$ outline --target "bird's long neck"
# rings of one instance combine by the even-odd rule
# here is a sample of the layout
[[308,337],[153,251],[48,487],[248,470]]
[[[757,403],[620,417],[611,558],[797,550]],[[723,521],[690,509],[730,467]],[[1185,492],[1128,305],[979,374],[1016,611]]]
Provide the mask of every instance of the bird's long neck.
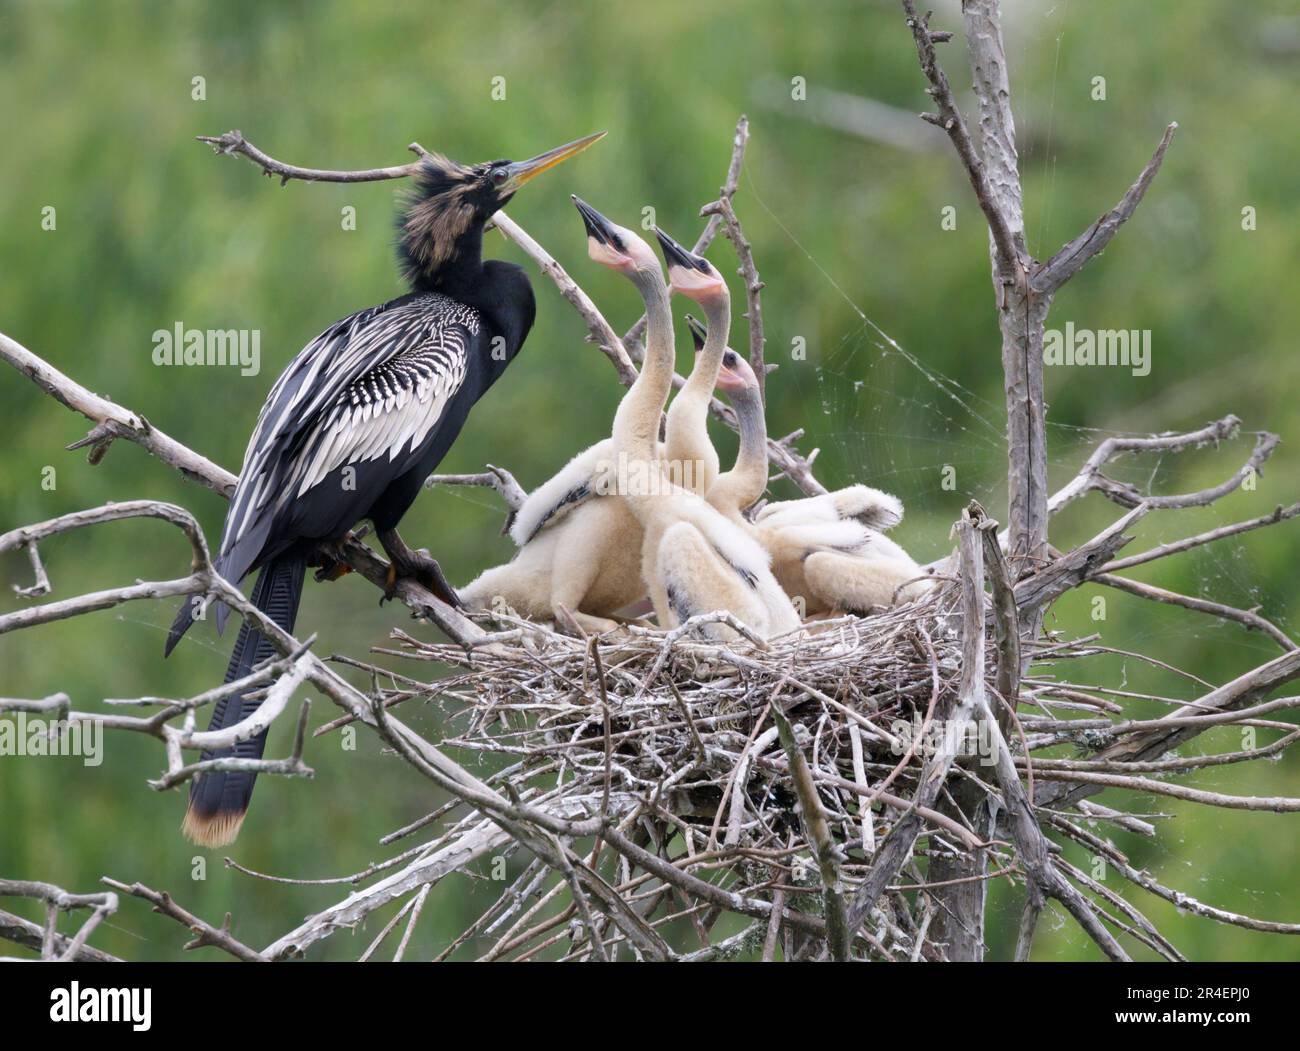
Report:
[[648,321],[645,356],[642,369],[618,407],[613,424],[614,452],[618,458],[644,463],[655,460],[661,412],[671,390],[675,361],[672,319],[667,288],[661,273],[656,270],[635,271],[633,279],[644,299]]
[[730,318],[729,295],[724,291],[722,295],[705,304],[704,309],[708,328],[704,344],[696,357],[692,371],[674,400],[668,415],[668,454],[670,459],[697,459],[698,454],[693,445],[701,440],[707,442],[707,413],[729,336]]
[[707,495],[708,502],[721,512],[736,514],[751,506],[762,496],[767,484],[767,433],[764,408],[760,392],[756,387],[746,387],[729,395],[737,416],[739,428],[739,447],[736,460],[732,468],[719,476]]
[[674,404],[678,404],[684,399],[702,414],[706,411],[712,396],[728,341],[731,316],[728,292],[724,290],[721,295],[704,304],[707,332],[704,344],[697,356],[694,366]]
[[439,260],[435,265],[411,266],[408,272],[412,290],[438,292],[458,301],[474,306],[486,305],[479,302],[482,292],[483,261],[482,254],[483,227],[481,223],[474,223],[454,237],[449,244],[439,245],[432,258]]
[[479,306],[472,300],[482,272],[483,228],[488,217],[475,195],[472,173],[443,157],[426,156],[417,171],[412,192],[405,197],[398,223],[398,256],[404,272],[413,290],[439,292],[459,301]]

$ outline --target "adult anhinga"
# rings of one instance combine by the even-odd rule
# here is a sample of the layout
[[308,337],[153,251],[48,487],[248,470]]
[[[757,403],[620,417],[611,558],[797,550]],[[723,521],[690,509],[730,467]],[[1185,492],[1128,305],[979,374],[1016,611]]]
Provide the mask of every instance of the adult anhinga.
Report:
[[[362,519],[370,519],[392,564],[392,578],[416,577],[447,601],[458,601],[433,558],[407,547],[395,528],[460,431],[469,411],[518,353],[533,323],[536,305],[529,280],[519,265],[481,258],[484,225],[527,181],[595,143],[602,131],[521,162],[496,161],[467,166],[434,154],[423,158],[399,223],[399,256],[412,291],[382,305],[361,310],[333,324],[298,353],[273,386],[254,429],[227,515],[215,569],[234,582],[261,568],[251,600],[287,632],[293,629],[307,562],[321,541],[337,540]],[[247,771],[212,771],[193,781],[183,831],[198,844],[218,847],[235,839],[248,806],[256,775]],[[232,683],[274,653],[269,641],[242,624],[225,680]],[[218,701],[209,728],[223,729],[245,719],[261,703],[237,692]],[[203,753],[202,758],[262,756],[266,731],[227,749]],[[193,622],[197,606],[188,602],[177,615],[165,645],[168,654]],[[223,606],[216,611],[219,628],[227,615]]]

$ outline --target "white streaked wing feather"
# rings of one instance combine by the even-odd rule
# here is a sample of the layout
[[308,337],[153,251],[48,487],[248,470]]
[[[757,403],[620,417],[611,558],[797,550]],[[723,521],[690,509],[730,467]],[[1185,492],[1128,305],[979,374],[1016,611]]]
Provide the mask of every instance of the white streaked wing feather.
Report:
[[[338,466],[412,449],[427,435],[466,376],[468,339],[477,333],[482,319],[477,311],[432,292],[400,304],[366,309],[333,325],[304,348],[273,385],[250,439],[220,548],[227,552],[247,533],[272,500],[281,505],[315,485]],[[415,392],[379,371],[378,400],[368,402],[352,397],[366,376],[394,365],[415,380]],[[287,462],[286,448],[296,441],[296,462]],[[297,440],[305,426],[311,433]],[[415,367],[423,359],[428,368]]]
[[373,401],[362,412],[340,413],[333,418],[325,431],[325,441],[304,464],[301,479],[296,488],[299,497],[341,466],[379,459],[387,454],[389,460],[414,449],[438,421],[448,402],[466,376],[467,358],[463,352],[437,355],[430,383],[423,385],[423,397],[416,395],[399,410],[393,402]]

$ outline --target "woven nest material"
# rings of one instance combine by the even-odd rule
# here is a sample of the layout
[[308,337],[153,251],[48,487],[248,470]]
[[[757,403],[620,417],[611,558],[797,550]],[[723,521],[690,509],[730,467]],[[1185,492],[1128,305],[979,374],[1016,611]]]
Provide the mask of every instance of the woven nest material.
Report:
[[849,724],[857,725],[871,752],[890,749],[889,724],[924,714],[936,692],[952,688],[959,666],[960,616],[946,593],[866,618],[847,616],[810,624],[808,628],[758,645],[744,639],[727,645],[702,639],[692,630],[661,631],[633,626],[619,637],[583,640],[520,620],[508,640],[467,653],[457,645],[426,643],[397,632],[402,648],[377,651],[459,667],[459,671],[416,688],[409,682],[397,696],[421,695],[438,701],[447,715],[445,743],[483,753],[558,762],[567,767],[563,778],[604,777],[607,708],[610,744],[624,789],[655,789],[668,771],[701,759],[699,746],[738,751],[774,698],[794,724],[818,733],[832,756],[838,742],[847,746]]
[[[451,667],[451,673],[428,681],[376,669],[377,702],[389,705],[424,698],[442,709],[443,746],[463,750],[462,758],[497,756],[500,769],[486,780],[539,807],[560,808],[569,816],[597,816],[602,810],[665,855],[698,855],[696,873],[733,889],[767,893],[782,887],[816,913],[817,869],[772,711],[774,703],[789,722],[810,768],[833,838],[841,877],[848,892],[867,874],[870,856],[915,795],[921,765],[911,752],[928,715],[951,707],[960,675],[960,588],[950,583],[909,604],[864,617],[846,616],[815,623],[764,644],[746,640],[726,645],[702,640],[696,623],[668,632],[632,626],[618,636],[585,641],[520,619],[472,652],[394,632],[399,647],[377,652]],[[979,834],[955,808],[956,817],[928,810],[925,843],[916,854],[969,851],[983,844]],[[900,893],[877,908],[879,950],[887,956],[908,950],[919,922]],[[1069,646],[1049,641],[1042,647],[1055,656],[1073,655]]]

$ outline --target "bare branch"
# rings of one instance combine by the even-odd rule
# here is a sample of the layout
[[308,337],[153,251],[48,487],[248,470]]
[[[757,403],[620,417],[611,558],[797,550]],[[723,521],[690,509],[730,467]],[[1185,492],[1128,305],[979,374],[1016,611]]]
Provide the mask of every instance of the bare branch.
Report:
[[[1300,677],[1300,651],[1290,651],[1203,695],[1196,701],[1177,709],[1164,718],[1151,721],[1150,728],[1126,735],[1124,739],[1097,752],[1094,758],[1103,761],[1131,761],[1157,758],[1187,742],[1212,725],[1219,725],[1216,721],[1203,720],[1204,716],[1238,711],[1276,687]],[[1040,786],[1036,794],[1036,805],[1060,808],[1098,791],[1098,786]]]
[[[489,487],[495,489],[506,504],[508,511],[501,529],[501,535],[507,535],[515,519],[516,514],[526,499],[527,494],[508,470],[489,464],[486,472],[475,474],[432,474],[424,483],[426,487],[431,489],[438,485],[463,485]],[[484,639],[479,639],[476,644],[480,645],[484,644]]]
[[984,164],[977,153],[965,120],[956,104],[950,84],[938,61],[934,45],[936,36],[929,30],[929,16],[919,16],[913,0],[901,0],[915,43],[922,70],[930,84],[928,91],[938,107],[938,115],[923,114],[923,118],[939,127],[947,133],[965,169],[979,205],[985,216],[996,252],[996,261],[1004,276],[1009,276],[1021,268],[1021,254],[1015,235],[999,203]]
[[1102,474],[1102,467],[1122,454],[1150,452],[1173,453],[1217,443],[1236,437],[1242,421],[1230,414],[1196,431],[1137,437],[1109,437],[1100,443],[1071,481],[1049,499],[1049,512],[1053,515],[1092,490],[1097,490],[1129,508],[1142,501],[1153,507],[1173,508],[1207,504],[1232,491],[1267,459],[1278,442],[1277,436],[1261,431],[1250,458],[1234,476],[1218,486],[1195,493],[1164,497],[1140,494],[1132,487],[1116,482]]
[[1145,552],[1112,561],[1101,568],[1103,572],[1114,573],[1208,543],[1296,517],[1300,512],[1300,502],[1284,508],[1280,505],[1269,514],[1242,522],[1216,528],[1188,538],[1159,545]]
[[138,882],[128,885],[105,876],[102,882],[120,892],[149,901],[153,906],[153,911],[160,913],[186,926],[195,934],[195,938],[183,947],[188,950],[204,947],[216,947],[245,962],[267,962],[267,957],[234,938],[231,932],[231,915],[227,913],[220,928],[215,927],[186,910],[174,901],[168,893],[156,891]]
[[206,590],[206,577],[197,574],[169,581],[149,582],[91,593],[70,599],[47,603],[33,608],[0,615],[0,635],[16,630],[48,623],[114,607],[124,603],[149,599],[175,598],[180,596],[200,594]]
[[[624,386],[630,386],[637,374],[627,350],[645,319],[633,326],[626,339],[620,339],[584,290],[571,278],[555,258],[504,212],[498,212],[490,222],[531,259],[584,318],[593,341],[613,364]],[[218,153],[243,155],[266,173],[280,178],[282,186],[290,180],[344,182],[361,182],[403,178],[415,174],[420,162],[358,171],[345,171],[305,168],[280,162],[246,141],[239,131],[232,130],[221,136],[198,138],[213,145]],[[810,463],[791,449],[769,441],[769,456],[774,465],[810,496],[826,491],[812,476]],[[729,204],[737,186],[747,132],[747,120],[742,116],[737,128],[736,142],[721,199]],[[734,430],[738,426],[733,412],[715,398],[711,406],[712,413]],[[703,251],[713,239],[724,220],[713,215],[695,250]],[[761,313],[751,320],[751,348],[757,339],[761,361]],[[755,270],[748,294],[756,299],[760,284]],[[407,147],[420,156],[428,152],[417,142]],[[766,370],[757,369],[761,377]]]
[[[401,165],[363,170],[326,170],[305,168],[286,164],[271,157],[246,141],[239,130],[231,130],[219,136],[196,136],[196,140],[212,145],[216,154],[240,154],[263,170],[264,174],[280,178],[282,187],[292,180],[350,183],[388,180],[407,177],[418,171],[419,161]],[[421,153],[425,152],[412,143],[409,149]]]
[[27,551],[33,571],[34,582],[31,586],[25,587],[16,584],[12,586],[16,594],[24,598],[38,597],[50,593],[50,582],[39,552],[39,547],[35,541],[28,541],[24,546]]
[[102,429],[103,441],[119,437],[133,441],[186,476],[229,498],[237,478],[204,457],[187,448],[154,427],[145,419],[89,391],[7,336],[0,332],[0,357],[31,379],[48,394],[70,409],[81,414]]
[[722,221],[724,233],[735,249],[740,263],[739,274],[744,279],[747,307],[746,316],[749,332],[749,361],[758,379],[761,393],[765,388],[766,368],[764,362],[764,349],[765,341],[760,293],[763,286],[755,263],[751,244],[746,238],[732,202],[735,190],[731,180],[733,172],[737,182],[749,134],[748,119],[742,115],[736,127],[731,169],[719,199],[703,207],[700,212],[701,217],[718,216]]
[[[14,896],[34,898],[47,904],[46,924],[37,946],[30,943],[31,926],[20,920],[17,925],[8,924],[0,925],[0,935],[41,950],[41,959],[66,961],[92,959],[102,959],[107,955],[87,948],[86,941],[104,919],[116,912],[119,904],[117,895],[109,892],[86,894],[71,893],[53,884],[37,881],[0,879],[0,896]],[[60,935],[55,928],[58,913],[82,909],[91,909],[91,914],[71,940]]]
[[1053,825],[1112,862],[1125,878],[1156,896],[1174,905],[1181,910],[1227,924],[1261,932],[1293,935],[1300,934],[1300,924],[1262,920],[1210,906],[1180,891],[1171,890],[1158,882],[1147,873],[1134,867],[1126,856],[1107,841],[1084,830],[1075,823],[1054,815],[1049,819]]
[[432,488],[437,485],[490,487],[498,492],[511,512],[517,511],[524,501],[527,495],[511,473],[503,468],[488,465],[487,472],[475,474],[433,474],[425,482],[426,488]]
[[1014,955],[1015,962],[1028,962],[1030,958],[1035,930],[1044,904],[1042,894],[1036,882],[1029,882],[1026,887],[1026,898],[1019,925]]
[[1139,504],[1092,539],[1050,562],[1037,572],[1020,580],[1015,587],[1016,606],[1020,611],[1044,608],[1062,594],[1092,578],[1102,565],[1109,561],[1117,551],[1133,539],[1123,531],[1140,520],[1151,510],[1146,504]]
[[[849,913],[849,928],[855,931],[868,916],[878,898],[892,882],[911,854],[914,841],[921,829],[920,807],[932,807],[938,797],[949,771],[956,759],[957,735],[944,735],[942,746],[924,761],[912,807],[892,826],[877,852],[871,870],[855,894]],[[961,571],[961,669],[955,705],[950,697],[937,712],[938,718],[958,726],[969,722],[984,694],[984,587],[982,559],[970,556],[969,545],[963,545]],[[959,527],[970,526],[970,511],[964,511]]]
[[[748,119],[743,113],[737,123],[732,142],[732,151],[724,183],[719,192],[719,198],[730,200],[738,190],[745,150],[748,140]],[[712,244],[722,226],[722,217],[717,214],[709,215],[708,221],[692,249],[694,254],[703,255]],[[623,338],[624,345],[632,352],[642,338],[647,322],[647,317],[644,312]]]
[[787,757],[807,839],[812,844],[821,876],[828,935],[827,948],[833,961],[848,961],[851,931],[848,925],[843,885],[840,878],[837,850],[833,842],[825,809],[822,805],[809,767],[788,720],[773,699],[770,710]]
[[[977,133],[979,151],[995,205],[1002,216],[1016,252],[1007,262],[1014,264],[1012,278],[1018,290],[1023,290],[1028,263],[1024,240],[1023,200],[1007,59],[1003,41],[999,0],[965,0],[962,6],[968,63],[979,114]],[[1002,269],[995,254],[995,269]],[[999,234],[992,239],[997,246]]]
[[1300,799],[1289,797],[1245,797],[1201,790],[1153,779],[1105,773],[1054,769],[1043,771],[1039,776],[1044,780],[1080,783],[1166,796],[1194,803],[1230,809],[1280,813],[1300,813]]
[[[0,938],[40,952],[47,944],[48,931],[39,925],[0,908]],[[96,963],[121,962],[119,958],[90,946],[82,945],[72,959],[78,962],[92,962]],[[55,932],[50,949],[52,955],[63,957],[67,955],[72,939]]]
[[554,283],[564,298],[572,304],[586,323],[593,341],[614,366],[624,386],[630,386],[637,374],[624,345],[603,315],[583,289],[572,279],[558,261],[519,226],[502,212],[498,212],[492,221],[504,236],[523,250]]
[[1296,650],[1298,646],[1287,634],[1271,622],[1251,610],[1243,610],[1221,603],[1181,594],[1149,584],[1128,579],[1111,573],[1097,572],[1089,578],[1092,582],[1105,585],[1141,597],[1201,612],[1243,624],[1249,630],[1259,631],[1270,636],[1285,650]]
[[1264,462],[1269,458],[1280,440],[1276,435],[1262,431],[1256,437],[1256,443],[1248,459],[1232,476],[1215,486],[1189,493],[1162,495],[1146,495],[1130,484],[1117,482],[1098,472],[1091,476],[1090,488],[1096,489],[1121,506],[1134,507],[1142,503],[1153,509],[1176,509],[1209,504],[1239,488],[1246,479],[1260,473]]
[[1058,251],[1051,259],[1037,267],[1031,277],[1031,284],[1036,291],[1049,294],[1057,290],[1080,270],[1088,261],[1101,253],[1121,227],[1133,214],[1161,166],[1167,149],[1178,126],[1175,121],[1167,126],[1151,159],[1117,205],[1104,214],[1085,231]]
[[[1090,903],[1057,870],[1050,858],[1048,846],[1020,780],[1008,746],[983,688],[983,589],[982,540],[976,537],[977,528],[982,524],[982,508],[972,503],[957,525],[962,563],[964,620],[966,642],[963,648],[963,697],[972,696],[976,715],[985,721],[994,744],[995,773],[1009,817],[1013,841],[1028,876],[1044,896],[1057,898],[1111,959],[1124,961],[1129,958],[1102,925]],[[1032,933],[1031,920],[1036,918],[1036,901],[1031,893],[1029,911],[1023,921],[1018,950],[1027,952]],[[973,639],[978,625],[979,637]]]
[[[983,510],[979,507],[979,513],[972,516],[982,537],[983,555],[992,587],[995,634],[998,658],[997,665],[997,690],[1013,717],[1019,698],[1020,681],[1024,668],[1021,652],[1019,618],[1010,570],[996,535],[996,522],[983,516]],[[999,718],[999,725],[1005,735],[1009,719]]]

